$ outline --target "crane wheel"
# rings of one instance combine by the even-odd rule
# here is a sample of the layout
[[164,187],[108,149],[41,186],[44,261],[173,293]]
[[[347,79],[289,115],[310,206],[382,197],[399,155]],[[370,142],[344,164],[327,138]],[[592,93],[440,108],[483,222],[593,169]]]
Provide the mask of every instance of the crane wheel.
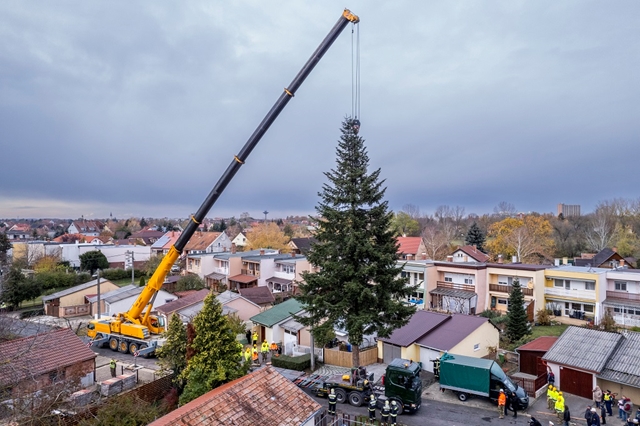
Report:
[[128,349],[131,354],[133,354],[139,350],[139,347],[137,343],[136,342],[132,342],[131,344],[130,342]]
[[120,341],[118,345],[118,351],[126,354],[128,351],[129,346],[127,342],[125,341]]
[[118,350],[118,341],[115,337],[111,337],[109,341],[109,346],[111,350],[116,351]]
[[[148,347],[146,344],[140,344],[140,346],[138,348],[139,351],[144,349]],[[142,355],[140,355],[144,358],[149,358],[150,355],[147,353]]]

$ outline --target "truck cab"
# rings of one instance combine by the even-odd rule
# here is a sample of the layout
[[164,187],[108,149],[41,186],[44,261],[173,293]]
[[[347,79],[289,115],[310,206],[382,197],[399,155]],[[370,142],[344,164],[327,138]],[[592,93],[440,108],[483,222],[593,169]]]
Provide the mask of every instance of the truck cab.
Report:
[[405,359],[395,358],[387,367],[383,380],[384,390],[384,394],[379,396],[378,403],[381,408],[386,400],[396,400],[399,405],[399,413],[404,412],[412,413],[416,411],[420,408],[422,400],[422,382],[420,376],[421,364]]
[[490,399],[493,401],[497,401],[500,389],[502,389],[508,393],[515,393],[517,398],[519,411],[527,408],[529,403],[529,397],[522,387],[520,387],[511,380],[504,372],[497,363],[493,363],[490,374],[491,381],[490,394]]

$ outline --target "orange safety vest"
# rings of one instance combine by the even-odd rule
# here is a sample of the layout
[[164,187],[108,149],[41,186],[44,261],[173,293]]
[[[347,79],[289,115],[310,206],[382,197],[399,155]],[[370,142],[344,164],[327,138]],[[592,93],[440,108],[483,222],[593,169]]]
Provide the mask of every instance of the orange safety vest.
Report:
[[498,405],[501,406],[505,406],[506,404],[506,395],[504,393],[500,393],[498,400]]

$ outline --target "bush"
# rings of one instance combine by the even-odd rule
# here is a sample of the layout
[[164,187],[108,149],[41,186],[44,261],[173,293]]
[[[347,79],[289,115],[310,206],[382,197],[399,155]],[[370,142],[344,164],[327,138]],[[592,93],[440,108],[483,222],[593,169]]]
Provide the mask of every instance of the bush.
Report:
[[630,331],[639,332],[640,332],[640,327],[636,326],[634,326],[630,328]]
[[86,272],[80,272],[82,273],[78,273],[75,277],[75,283],[76,285],[85,283],[90,281],[93,279],[91,275],[92,274],[90,274]]
[[498,310],[485,309],[485,310],[481,312],[478,316],[491,319],[497,318],[501,316],[501,312],[497,311]]
[[549,309],[539,309],[536,313],[536,322],[538,325],[545,326],[550,326],[551,324],[551,319],[552,311]]
[[310,368],[311,363],[310,359],[311,355],[306,353],[305,355],[294,357],[283,355],[278,356],[280,357],[272,357],[272,366],[277,367],[284,368],[299,371],[303,371],[308,368]]
[[[107,280],[115,281],[127,279],[131,277],[131,270],[127,270],[119,268],[111,268],[101,271],[101,277]],[[137,278],[143,277],[145,275],[143,271],[136,269],[134,271],[134,277]]]

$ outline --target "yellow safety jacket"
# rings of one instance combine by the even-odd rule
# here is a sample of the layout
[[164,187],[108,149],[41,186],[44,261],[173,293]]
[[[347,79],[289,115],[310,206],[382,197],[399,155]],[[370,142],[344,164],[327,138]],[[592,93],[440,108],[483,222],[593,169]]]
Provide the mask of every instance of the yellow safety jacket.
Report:
[[547,391],[547,398],[552,399],[553,399],[553,390],[550,388],[548,388]]
[[264,352],[268,352],[269,350],[269,346],[267,342],[263,342],[261,346],[261,351]]
[[556,401],[558,397],[559,396],[557,391],[553,390],[551,393],[551,399],[554,401]]
[[555,410],[558,411],[564,411],[564,397],[560,395],[559,395],[555,403]]

